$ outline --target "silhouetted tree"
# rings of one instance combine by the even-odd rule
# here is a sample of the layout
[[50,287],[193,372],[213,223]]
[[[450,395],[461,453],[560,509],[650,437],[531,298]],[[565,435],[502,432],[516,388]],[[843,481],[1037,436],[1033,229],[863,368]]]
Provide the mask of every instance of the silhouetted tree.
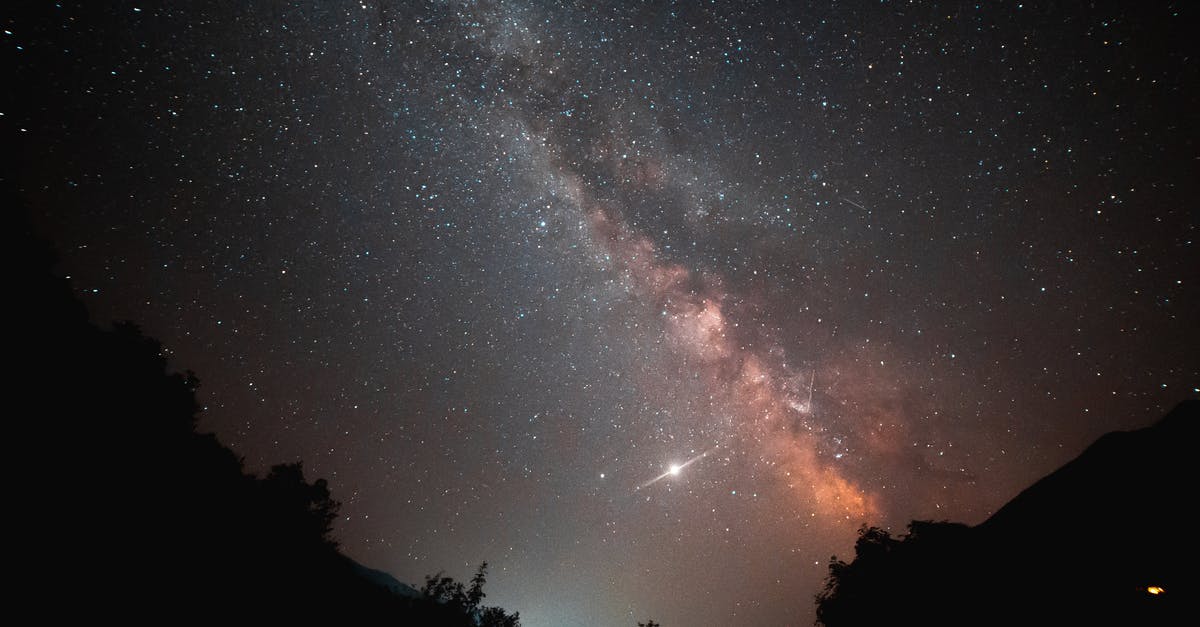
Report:
[[421,591],[426,600],[470,618],[483,627],[519,627],[519,613],[508,614],[503,609],[496,607],[483,607],[479,604],[486,595],[483,591],[483,587],[486,583],[486,575],[488,564],[483,562],[471,580],[469,589],[449,576],[444,576],[441,572],[427,577]]
[[480,614],[480,627],[520,627],[519,613],[515,612],[508,614],[503,609],[496,607],[485,607]]
[[[274,466],[262,479],[246,473],[240,459],[211,434],[197,433],[197,377],[170,371],[164,347],[131,323],[117,323],[108,331],[90,322],[85,308],[73,295],[68,282],[52,274],[53,254],[21,220],[2,236],[17,238],[6,248],[24,262],[9,268],[7,286],[25,298],[8,309],[16,317],[6,355],[11,366],[9,438],[29,455],[14,487],[16,500],[35,515],[18,519],[7,564],[19,581],[9,590],[17,597],[40,600],[38,611],[47,622],[210,623],[386,623],[516,627],[518,619],[498,608],[481,608],[486,563],[465,590],[458,582],[439,583],[439,597],[446,591],[456,607],[414,600],[366,578],[364,568],[339,553],[331,531],[339,508],[324,480],[306,481],[301,462]],[[87,573],[87,585],[71,586],[64,582],[80,579],[67,568],[75,564],[101,567]]]
[[817,622],[828,626],[904,623],[913,620],[927,625],[936,612],[929,612],[931,602],[946,608],[962,597],[957,590],[964,583],[956,578],[958,563],[966,557],[965,553],[954,554],[952,548],[963,549],[957,542],[963,538],[968,529],[965,525],[944,522],[914,521],[909,526],[909,533],[901,538],[893,538],[888,531],[877,527],[862,527],[855,545],[855,559],[849,563],[831,557],[824,589],[817,597]]
[[290,526],[297,535],[297,540],[336,546],[337,542],[332,537],[333,524],[341,504],[332,499],[325,480],[321,478],[310,484],[304,479],[302,461],[290,464],[281,464],[273,466],[268,474],[260,483],[266,501],[276,510],[276,515],[286,517],[291,521]]
[[439,571],[436,575],[426,576],[425,583],[421,591],[424,596],[429,599],[441,604],[459,607],[465,610],[467,606],[464,585],[450,577],[445,576]]
[[481,601],[486,595],[483,591],[483,586],[486,581],[486,574],[488,566],[487,562],[483,562],[476,573],[472,578],[470,587],[467,593],[467,603],[469,608],[473,611],[478,608]]
[[661,625],[653,620],[649,620],[645,623],[638,622],[638,627],[661,627]]

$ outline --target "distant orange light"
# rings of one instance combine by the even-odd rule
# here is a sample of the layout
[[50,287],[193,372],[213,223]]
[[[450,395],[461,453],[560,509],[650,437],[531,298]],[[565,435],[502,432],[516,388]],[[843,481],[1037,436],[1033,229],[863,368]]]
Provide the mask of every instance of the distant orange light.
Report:
[[1146,589],[1149,594],[1153,595],[1157,595],[1161,594],[1165,591],[1162,587],[1156,586],[1148,586]]

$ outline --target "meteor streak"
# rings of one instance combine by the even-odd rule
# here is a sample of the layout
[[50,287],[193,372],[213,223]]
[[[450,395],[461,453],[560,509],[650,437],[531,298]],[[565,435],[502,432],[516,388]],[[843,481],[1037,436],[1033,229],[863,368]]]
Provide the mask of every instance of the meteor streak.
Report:
[[688,460],[681,464],[671,464],[666,471],[648,481],[637,486],[634,490],[640,490],[648,487],[661,480],[670,476],[679,476],[685,468],[713,452],[719,447],[715,446]]

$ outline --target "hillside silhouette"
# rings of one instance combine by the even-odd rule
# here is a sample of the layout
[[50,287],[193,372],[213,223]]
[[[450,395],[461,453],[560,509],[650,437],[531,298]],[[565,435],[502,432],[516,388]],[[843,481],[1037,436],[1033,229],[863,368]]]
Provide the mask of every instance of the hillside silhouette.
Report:
[[863,528],[850,563],[832,560],[825,591],[817,597],[818,623],[831,627],[888,624],[958,625],[1039,625],[1094,624],[1178,625],[1192,624],[1200,606],[1196,589],[1197,548],[1190,532],[1197,474],[1194,459],[1200,416],[1200,401],[1185,401],[1154,425],[1137,431],[1106,434],[1071,462],[1026,489],[987,520],[975,527],[946,522],[912,521],[906,536],[895,538],[881,528]]
[[419,591],[341,555],[331,531],[339,506],[323,479],[309,480],[301,463],[275,465],[263,478],[246,473],[240,459],[214,436],[197,432],[196,376],[171,372],[162,346],[128,322],[106,330],[90,323],[87,310],[73,295],[67,281],[53,274],[54,255],[21,217],[19,205],[10,193],[4,203],[14,217],[5,244],[18,263],[8,265],[8,287],[19,298],[11,303],[9,431],[9,480],[15,491],[9,571],[16,583],[10,596],[41,622],[115,622],[139,624],[237,624],[253,620],[270,624],[313,623],[517,627],[518,615],[483,605],[486,564],[467,587],[446,577]]

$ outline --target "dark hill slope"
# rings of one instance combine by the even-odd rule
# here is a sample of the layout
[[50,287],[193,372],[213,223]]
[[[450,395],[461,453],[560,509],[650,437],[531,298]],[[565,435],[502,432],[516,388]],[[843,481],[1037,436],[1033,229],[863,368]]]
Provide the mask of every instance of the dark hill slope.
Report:
[[826,591],[818,597],[818,616],[827,626],[882,624],[1034,624],[1123,624],[1156,625],[1190,624],[1198,608],[1196,577],[1198,554],[1192,531],[1197,475],[1195,462],[1200,402],[1187,400],[1150,428],[1104,435],[1074,460],[1035,483],[978,526],[914,521],[907,536],[895,539],[880,529],[865,529],[857,544],[854,562],[832,562]]

